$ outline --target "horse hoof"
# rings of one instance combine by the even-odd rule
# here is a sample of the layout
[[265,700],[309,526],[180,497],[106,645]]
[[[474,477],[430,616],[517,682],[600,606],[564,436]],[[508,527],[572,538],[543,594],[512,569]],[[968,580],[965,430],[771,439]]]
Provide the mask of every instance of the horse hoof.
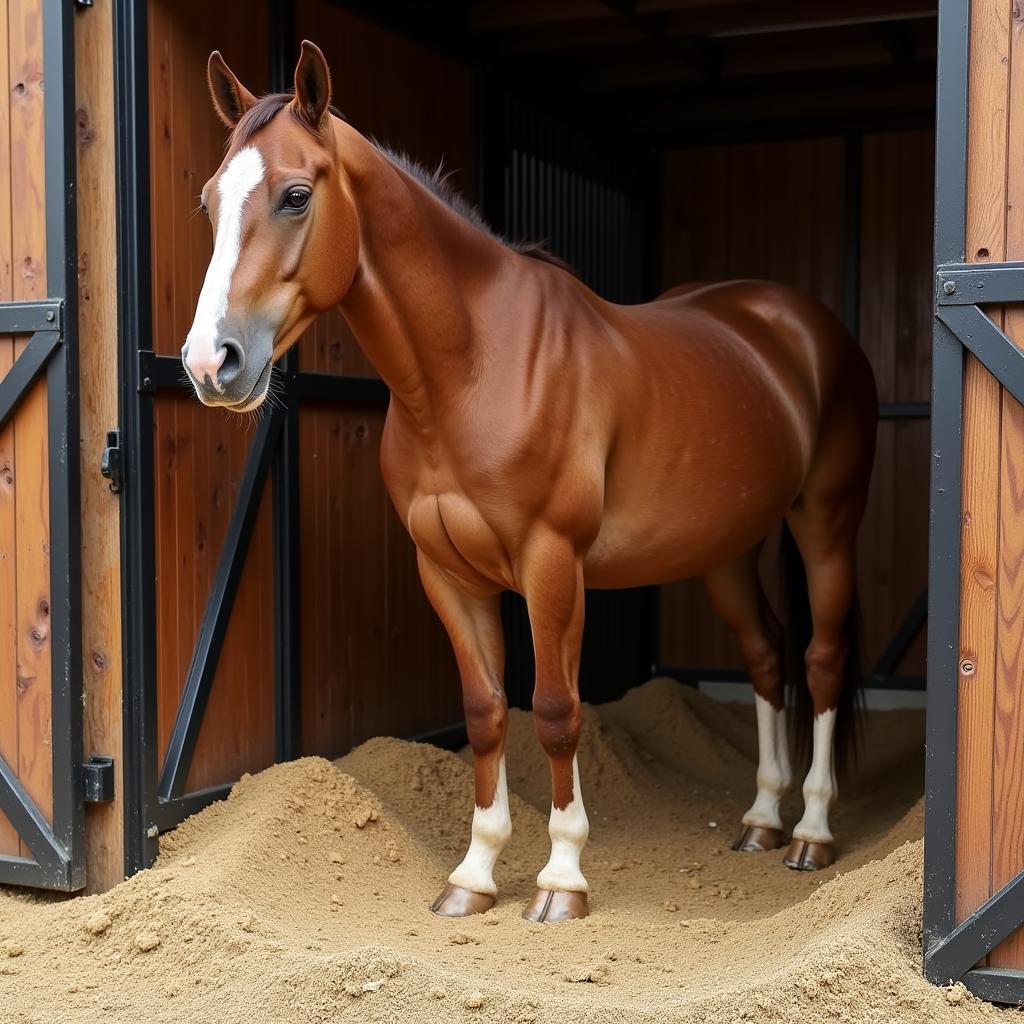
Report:
[[746,853],[771,851],[777,849],[783,844],[782,830],[754,825],[744,825],[732,846],[732,850]]
[[583,892],[552,891],[539,888],[522,915],[524,919],[535,922],[552,924],[586,917],[588,913],[588,903],[587,894]]
[[784,857],[784,864],[789,868],[796,870],[809,871],[819,870],[829,867],[836,860],[834,846],[830,843],[808,841],[794,838],[790,844]]
[[490,895],[469,890],[449,883],[430,907],[431,912],[439,916],[450,917],[464,917],[486,912],[495,905],[495,897]]

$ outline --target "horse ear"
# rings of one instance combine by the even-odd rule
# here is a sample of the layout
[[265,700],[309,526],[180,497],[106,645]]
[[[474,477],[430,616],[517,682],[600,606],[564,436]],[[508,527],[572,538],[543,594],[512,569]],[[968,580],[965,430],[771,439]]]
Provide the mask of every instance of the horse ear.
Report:
[[243,115],[256,101],[256,97],[245,88],[226,64],[220,52],[215,50],[211,54],[208,61],[208,83],[214,107],[218,115],[227,127],[232,128],[236,125]]
[[312,42],[304,40],[301,45],[301,53],[295,72],[295,102],[298,113],[311,129],[319,131],[330,104],[331,96],[331,86],[329,69],[322,51]]

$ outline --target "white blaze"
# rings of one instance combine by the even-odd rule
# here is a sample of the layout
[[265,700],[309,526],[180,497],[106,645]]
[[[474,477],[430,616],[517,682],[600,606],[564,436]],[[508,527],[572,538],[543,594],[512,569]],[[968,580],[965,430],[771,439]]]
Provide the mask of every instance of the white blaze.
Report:
[[782,826],[779,810],[781,798],[789,788],[792,778],[786,732],[785,709],[775,709],[770,702],[756,694],[756,703],[759,757],[757,775],[757,793],[754,803],[742,819],[743,824],[781,830]]
[[573,798],[564,809],[560,810],[552,806],[549,824],[549,833],[552,845],[549,861],[537,877],[538,888],[552,891],[579,892],[588,892],[589,886],[580,869],[580,854],[589,834],[589,825],[582,798],[577,760],[574,756],[573,763]]
[[498,857],[511,836],[512,828],[508,801],[505,762],[504,756],[500,759],[498,779],[494,799],[488,808],[475,807],[474,813],[470,847],[463,861],[449,876],[449,883],[472,891],[495,896],[497,891],[493,876],[493,870]]
[[199,298],[192,327],[187,338],[187,367],[200,383],[206,375],[217,386],[217,373],[226,355],[226,349],[215,350],[218,326],[226,314],[231,283],[240,252],[242,222],[245,201],[262,180],[265,172],[264,162],[259,151],[252,147],[245,147],[237,152],[221,175],[218,184],[218,217],[215,246]]
[[836,787],[833,765],[833,740],[836,715],[836,710],[832,709],[816,716],[813,728],[813,748],[812,763],[803,787],[805,806],[804,815],[793,831],[794,838],[814,842],[831,843],[833,839],[828,820],[829,807],[836,794]]

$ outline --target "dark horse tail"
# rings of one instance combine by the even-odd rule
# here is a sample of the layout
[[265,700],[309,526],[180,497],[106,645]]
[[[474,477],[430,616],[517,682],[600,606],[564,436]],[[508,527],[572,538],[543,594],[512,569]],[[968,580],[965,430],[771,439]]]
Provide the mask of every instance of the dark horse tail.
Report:
[[[785,633],[782,645],[783,675],[789,694],[796,766],[805,773],[810,763],[814,714],[813,703],[806,677],[805,653],[811,639],[813,627],[805,569],[801,555],[788,525],[783,522],[779,562],[781,585],[780,602]],[[838,772],[845,773],[856,767],[862,697],[861,622],[859,605],[855,594],[844,621],[842,633],[846,652],[842,685],[838,702],[834,738],[835,764]]]

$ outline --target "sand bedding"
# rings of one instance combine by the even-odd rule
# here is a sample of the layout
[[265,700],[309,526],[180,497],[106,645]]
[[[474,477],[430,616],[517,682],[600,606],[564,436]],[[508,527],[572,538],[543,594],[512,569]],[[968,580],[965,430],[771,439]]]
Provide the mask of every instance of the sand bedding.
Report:
[[[843,849],[836,867],[816,875],[786,871],[779,853],[740,856],[727,847],[752,795],[755,734],[751,707],[716,703],[671,682],[656,679],[615,704],[587,710],[579,761],[592,829],[583,864],[592,888],[590,918],[557,926],[533,925],[519,916],[547,854],[548,771],[525,713],[512,714],[508,754],[514,836],[496,871],[501,901],[486,915],[458,921],[434,918],[426,908],[465,849],[472,809],[472,772],[464,757],[392,738],[371,740],[335,764],[311,757],[243,779],[229,797],[162,838],[159,863],[101,896],[62,901],[0,889],[0,1022],[331,1022],[338,1021],[665,1022],[894,1022],[969,1021],[1011,1016],[957,989],[935,989],[920,976],[922,716],[915,712],[871,713],[860,781],[848,787],[833,819]],[[791,801],[786,820],[795,822],[799,805]]]

